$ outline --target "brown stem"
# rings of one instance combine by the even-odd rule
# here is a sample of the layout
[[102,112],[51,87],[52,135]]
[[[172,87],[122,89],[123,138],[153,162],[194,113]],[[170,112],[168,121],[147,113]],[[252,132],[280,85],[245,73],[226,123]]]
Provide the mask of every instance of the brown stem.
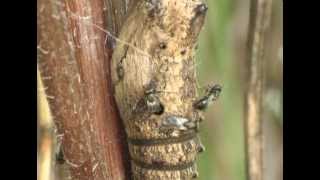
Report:
[[[66,162],[70,168],[72,179],[128,179],[129,165],[124,131],[113,98],[110,76],[109,66],[112,50],[105,48],[106,34],[97,28],[97,26],[115,33],[119,30],[120,26],[129,6],[124,3],[128,1],[110,0],[38,0],[37,21],[38,64],[49,103],[58,132],[62,137],[62,145]],[[125,11],[121,10],[125,7]]]
[[271,10],[272,0],[251,0],[250,19],[248,39],[248,64],[249,72],[246,99],[245,125],[246,139],[247,172],[248,180],[263,180],[263,161],[262,157],[263,149],[262,116],[262,100],[264,80],[264,71],[265,63],[263,58],[264,52],[264,43],[267,29],[270,23],[271,15]]

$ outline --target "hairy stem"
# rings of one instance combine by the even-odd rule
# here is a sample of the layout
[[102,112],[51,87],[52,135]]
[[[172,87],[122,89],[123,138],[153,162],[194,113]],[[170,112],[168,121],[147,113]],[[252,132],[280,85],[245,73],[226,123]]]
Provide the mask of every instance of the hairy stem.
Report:
[[44,86],[46,90],[46,95],[58,133],[62,138],[62,147],[66,163],[68,164],[72,179],[86,180],[91,179],[128,179],[129,163],[124,131],[117,111],[112,92],[109,68],[109,64],[111,59],[112,49],[106,48],[106,33],[100,30],[96,26],[101,27],[115,34],[120,28],[121,22],[133,0],[125,0],[121,1],[115,0],[38,0],[37,19],[38,66]]

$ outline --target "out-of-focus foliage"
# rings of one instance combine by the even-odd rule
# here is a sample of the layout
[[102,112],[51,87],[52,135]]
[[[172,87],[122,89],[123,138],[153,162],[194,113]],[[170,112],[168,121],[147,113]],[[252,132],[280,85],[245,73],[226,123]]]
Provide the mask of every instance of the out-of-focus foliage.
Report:
[[[199,171],[201,180],[245,180],[245,156],[243,115],[245,88],[245,74],[248,69],[245,65],[248,21],[249,21],[249,0],[206,0],[209,7],[206,22],[200,37],[197,55],[197,65],[199,85],[199,92],[201,95],[207,84],[214,83],[218,83],[223,86],[223,90],[219,100],[212,105],[206,112],[206,118],[201,125],[201,130],[200,134],[202,142],[206,148],[205,153],[201,154],[198,161]],[[280,57],[282,52],[282,1],[277,0],[273,0],[273,13],[270,31],[268,39],[266,43],[267,48],[265,57],[267,62],[266,67],[266,81],[264,109],[265,113],[264,125],[265,147],[265,180],[282,180],[282,153],[282,58]]]

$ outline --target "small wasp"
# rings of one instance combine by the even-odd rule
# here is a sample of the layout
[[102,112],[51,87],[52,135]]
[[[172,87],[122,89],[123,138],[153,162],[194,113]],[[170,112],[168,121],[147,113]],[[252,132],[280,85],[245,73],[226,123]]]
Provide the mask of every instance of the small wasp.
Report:
[[157,94],[160,92],[156,90],[156,85],[154,81],[151,81],[150,83],[144,92],[144,94],[143,98],[141,98],[134,109],[134,113],[138,114],[148,112],[153,114],[160,115],[164,112],[164,107],[161,102]]
[[183,117],[174,116],[170,116],[164,120],[162,124],[162,127],[175,129],[184,131],[187,130],[192,129],[197,127],[196,123],[188,119]]
[[181,132],[182,131],[186,131],[191,129],[195,129],[198,127],[196,123],[186,118],[177,116],[169,116],[163,121],[160,130],[164,133],[172,135],[170,136],[174,136],[178,137]]
[[217,85],[219,84],[212,86],[210,86],[206,91],[206,95],[194,103],[194,107],[197,109],[201,110],[205,110],[211,102],[215,101],[219,96],[222,89],[221,85]]
[[161,103],[159,97],[155,94],[157,93],[155,89],[151,88],[153,89],[146,90],[145,93],[144,101],[148,111],[149,112],[159,115],[163,113],[164,109],[163,105]]

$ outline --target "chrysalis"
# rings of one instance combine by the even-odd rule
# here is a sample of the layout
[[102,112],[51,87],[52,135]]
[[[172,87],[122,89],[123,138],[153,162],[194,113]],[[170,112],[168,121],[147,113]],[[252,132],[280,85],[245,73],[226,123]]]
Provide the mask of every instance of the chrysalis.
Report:
[[[124,43],[118,43],[113,55],[111,68],[115,97],[121,117],[124,122],[128,139],[133,175],[133,179],[141,180],[150,179],[192,179],[198,176],[195,162],[197,154],[204,150],[197,136],[198,126],[201,119],[201,108],[196,108],[197,100],[196,80],[194,51],[197,39],[204,22],[207,6],[200,0],[140,0],[128,16],[118,37]],[[212,96],[207,95],[206,97],[212,100]]]

